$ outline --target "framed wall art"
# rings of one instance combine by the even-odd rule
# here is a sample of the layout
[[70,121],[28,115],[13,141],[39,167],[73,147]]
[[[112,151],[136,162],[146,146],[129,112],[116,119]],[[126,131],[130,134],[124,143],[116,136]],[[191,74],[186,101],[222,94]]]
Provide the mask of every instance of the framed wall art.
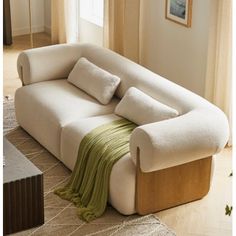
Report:
[[192,9],[192,0],[166,0],[166,19],[170,20],[179,24],[183,25],[187,27],[191,27]]

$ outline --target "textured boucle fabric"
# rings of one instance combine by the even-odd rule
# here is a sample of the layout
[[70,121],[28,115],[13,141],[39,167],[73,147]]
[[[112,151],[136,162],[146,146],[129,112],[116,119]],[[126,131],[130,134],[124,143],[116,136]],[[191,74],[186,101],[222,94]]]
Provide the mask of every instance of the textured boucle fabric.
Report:
[[178,116],[178,112],[174,109],[164,104],[159,102],[141,91],[131,86],[125,94],[121,101],[120,101],[116,107],[115,112],[116,114],[121,116],[139,125],[143,125],[146,124],[160,121],[172,118]]
[[113,96],[120,82],[120,78],[117,76],[113,75],[106,71],[100,68],[87,60],[87,59],[83,57],[78,60],[78,61],[69,75],[68,80],[68,81],[84,91],[90,95],[95,98],[101,103],[105,105],[109,103]]

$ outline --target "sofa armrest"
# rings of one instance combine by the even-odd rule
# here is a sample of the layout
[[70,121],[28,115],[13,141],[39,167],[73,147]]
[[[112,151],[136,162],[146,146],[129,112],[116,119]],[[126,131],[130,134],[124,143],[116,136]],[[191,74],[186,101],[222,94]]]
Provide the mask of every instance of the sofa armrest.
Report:
[[17,64],[18,73],[23,85],[26,85],[38,82],[49,80],[64,78],[68,77],[70,72],[77,61],[81,56],[81,44],[59,44],[61,45],[56,45],[26,50],[21,53],[18,57]]
[[142,172],[151,172],[171,167],[207,157],[211,156],[224,148],[228,140],[229,132],[229,128],[227,119],[224,113],[217,108],[208,110],[204,109],[200,110],[194,110],[181,116],[167,120],[162,121],[141,126],[136,128],[133,132],[130,139],[130,147],[131,157],[134,163],[137,164],[137,158],[138,150],[139,148],[140,167]]

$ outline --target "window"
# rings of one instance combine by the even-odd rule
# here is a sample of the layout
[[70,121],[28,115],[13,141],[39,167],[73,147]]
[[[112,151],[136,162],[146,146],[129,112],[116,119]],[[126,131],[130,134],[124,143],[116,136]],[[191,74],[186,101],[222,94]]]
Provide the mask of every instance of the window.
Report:
[[99,26],[103,27],[103,16],[104,4],[104,0],[80,0],[80,17],[86,20]]

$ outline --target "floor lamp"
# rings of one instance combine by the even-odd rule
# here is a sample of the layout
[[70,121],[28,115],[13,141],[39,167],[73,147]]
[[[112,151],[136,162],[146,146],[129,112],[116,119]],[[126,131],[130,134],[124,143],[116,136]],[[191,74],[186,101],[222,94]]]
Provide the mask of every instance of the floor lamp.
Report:
[[30,45],[32,49],[33,47],[33,36],[32,27],[32,23],[31,8],[31,0],[28,0],[29,10],[29,19],[30,33]]

